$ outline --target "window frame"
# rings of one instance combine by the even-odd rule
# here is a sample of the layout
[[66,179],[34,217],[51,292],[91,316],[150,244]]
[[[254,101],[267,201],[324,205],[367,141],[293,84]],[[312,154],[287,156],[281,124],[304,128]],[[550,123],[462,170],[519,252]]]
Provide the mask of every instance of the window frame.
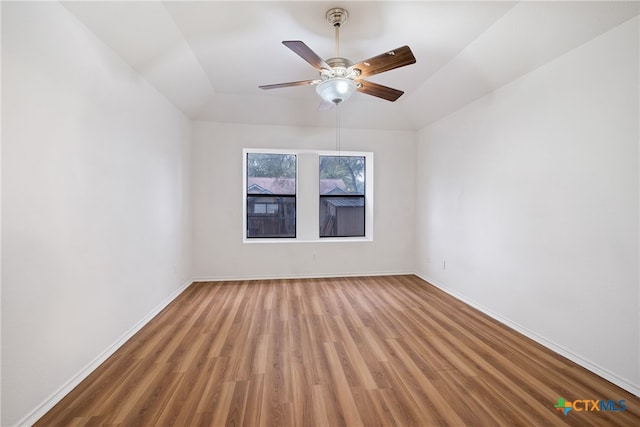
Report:
[[[243,148],[242,155],[243,190],[242,195],[242,242],[250,244],[275,243],[307,243],[372,242],[374,238],[374,152],[359,151],[290,149]],[[247,238],[247,153],[280,154],[289,154],[296,155],[296,237],[254,238]],[[350,237],[319,237],[320,214],[319,161],[320,156],[356,156],[365,158],[365,235]]]

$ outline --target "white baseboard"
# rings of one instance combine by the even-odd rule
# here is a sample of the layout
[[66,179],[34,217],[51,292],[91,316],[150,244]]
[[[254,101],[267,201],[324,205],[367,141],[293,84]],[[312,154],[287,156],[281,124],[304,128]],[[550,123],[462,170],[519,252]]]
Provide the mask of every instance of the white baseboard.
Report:
[[31,426],[43,416],[59,402],[70,392],[114,353],[136,333],[148,323],[187,288],[194,281],[190,280],[184,284],[161,303],[136,324],[92,361],[47,398],[39,405],[17,423],[16,426]]
[[415,275],[453,297],[478,310],[501,323],[520,333],[588,370],[633,394],[640,397],[640,385],[634,384],[612,373],[606,369],[590,361],[554,342],[509,319],[504,317],[488,308],[420,274],[415,273]]

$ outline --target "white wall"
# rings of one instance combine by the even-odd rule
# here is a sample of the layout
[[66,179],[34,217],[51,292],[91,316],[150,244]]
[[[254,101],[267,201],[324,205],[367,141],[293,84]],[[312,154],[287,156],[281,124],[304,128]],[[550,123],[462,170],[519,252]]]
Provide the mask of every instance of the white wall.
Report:
[[189,281],[190,253],[189,169],[191,128],[188,120],[99,41],[57,2],[2,3],[2,426],[34,420],[53,395],[91,364],[140,322],[184,286]]
[[463,299],[471,302],[631,391],[640,393],[639,203],[638,18],[635,18],[419,132],[417,182],[418,274]]
[[[335,150],[335,129],[243,125],[197,122],[194,128],[194,236],[194,278],[202,279],[258,278],[399,273],[412,272],[415,262],[413,225],[415,212],[414,195],[414,160],[415,132],[385,131],[371,131],[343,129],[341,133],[341,150],[374,151],[374,240],[370,242],[311,242],[243,243],[242,222],[242,186],[243,148],[258,148]],[[313,171],[298,169],[300,174]],[[346,107],[342,114],[348,114]]]

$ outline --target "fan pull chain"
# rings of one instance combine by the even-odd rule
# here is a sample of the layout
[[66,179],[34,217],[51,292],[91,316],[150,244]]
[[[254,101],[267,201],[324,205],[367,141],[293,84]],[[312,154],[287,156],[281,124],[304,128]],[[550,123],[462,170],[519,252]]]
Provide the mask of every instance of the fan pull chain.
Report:
[[340,121],[340,115],[339,104],[336,104],[336,108],[335,106],[336,112],[336,150],[338,153],[338,157],[340,157],[341,146]]

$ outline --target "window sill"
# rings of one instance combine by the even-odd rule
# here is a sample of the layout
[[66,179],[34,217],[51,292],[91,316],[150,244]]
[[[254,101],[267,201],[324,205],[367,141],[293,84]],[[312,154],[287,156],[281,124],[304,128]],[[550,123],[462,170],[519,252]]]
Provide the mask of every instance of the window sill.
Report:
[[266,243],[349,243],[368,242],[372,242],[374,238],[368,237],[322,237],[324,238],[312,239],[281,238],[260,238],[250,239],[244,238],[243,243],[253,244],[255,243],[259,244]]

